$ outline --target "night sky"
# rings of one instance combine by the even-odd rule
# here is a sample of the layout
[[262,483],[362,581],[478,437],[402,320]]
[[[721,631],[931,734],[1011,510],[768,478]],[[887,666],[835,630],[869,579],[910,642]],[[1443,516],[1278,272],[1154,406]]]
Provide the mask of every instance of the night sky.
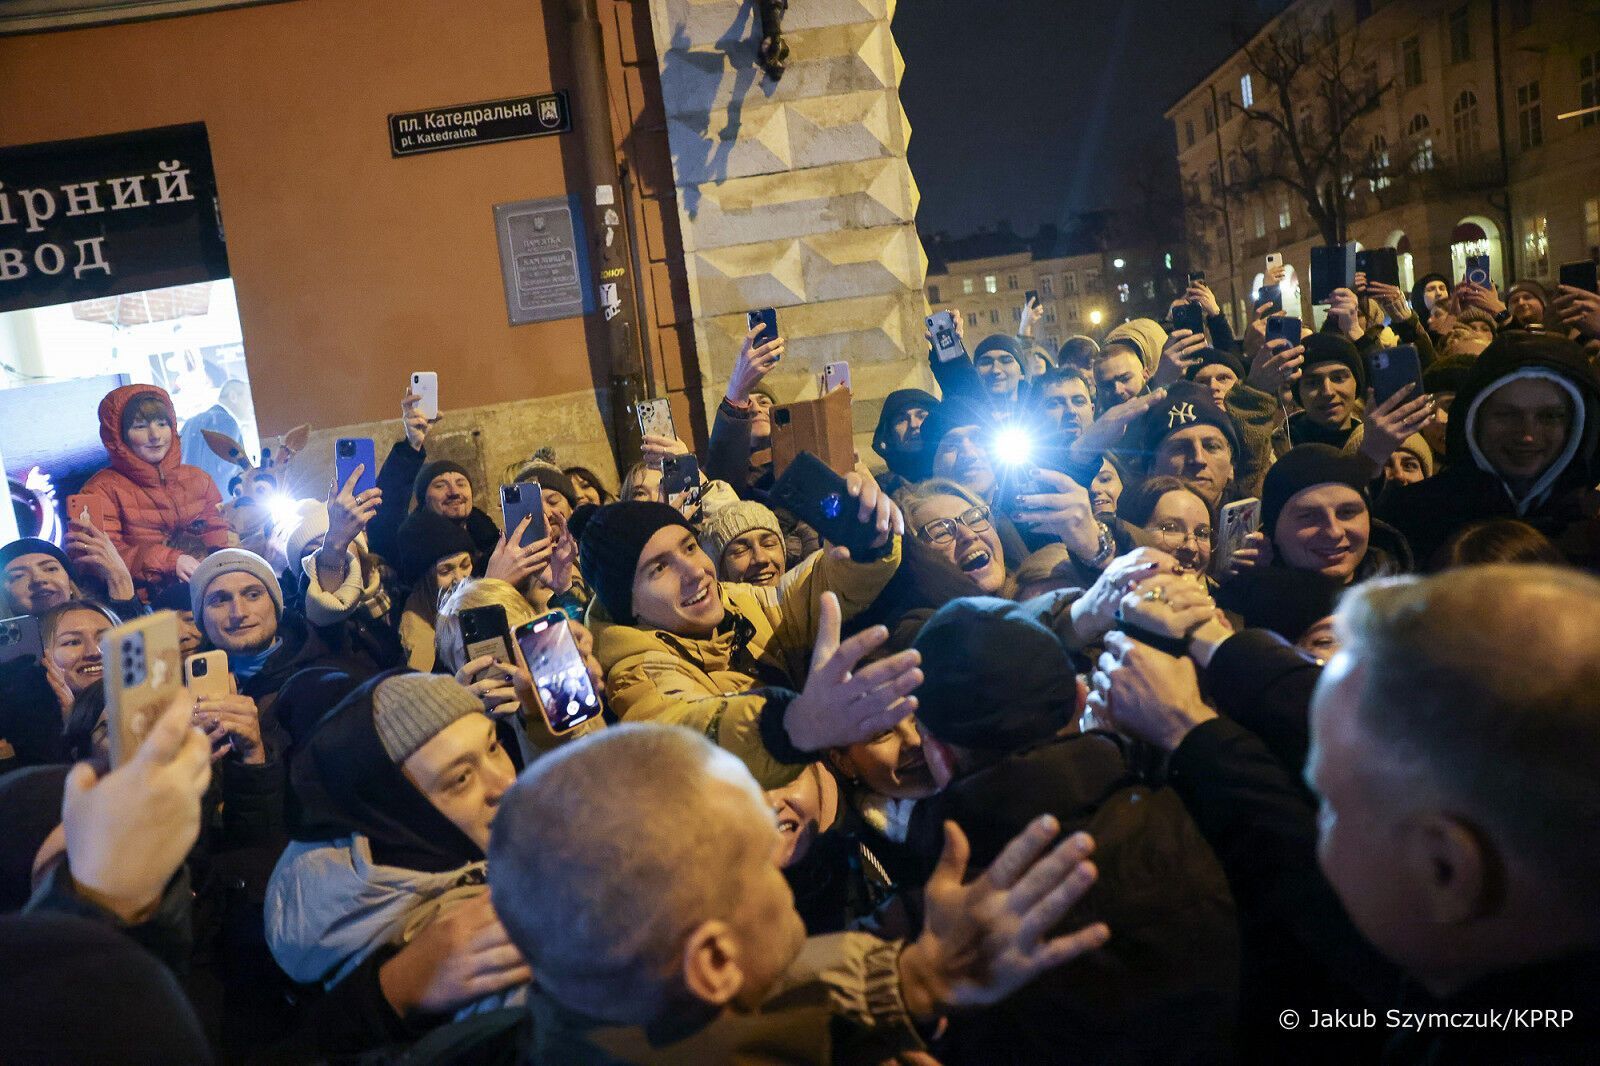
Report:
[[1074,212],[1124,203],[1137,181],[1159,182],[1166,193],[1176,197],[1175,140],[1162,112],[1234,51],[1225,5],[1178,5],[1158,0],[901,0],[892,28],[907,65],[900,95],[911,122],[910,163],[922,194],[919,229],[959,236],[1006,219],[1024,235],[1046,221],[1066,226]]

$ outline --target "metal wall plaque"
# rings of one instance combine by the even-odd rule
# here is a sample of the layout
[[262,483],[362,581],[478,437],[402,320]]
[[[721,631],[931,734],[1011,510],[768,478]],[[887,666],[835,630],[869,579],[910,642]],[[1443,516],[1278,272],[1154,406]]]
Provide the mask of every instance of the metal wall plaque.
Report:
[[576,197],[554,197],[495,205],[494,213],[509,320],[513,325],[572,317],[594,312],[593,287],[588,284],[589,263],[582,225],[581,207]]
[[559,92],[429,109],[387,116],[392,155],[396,157],[564,133],[572,128],[566,92]]

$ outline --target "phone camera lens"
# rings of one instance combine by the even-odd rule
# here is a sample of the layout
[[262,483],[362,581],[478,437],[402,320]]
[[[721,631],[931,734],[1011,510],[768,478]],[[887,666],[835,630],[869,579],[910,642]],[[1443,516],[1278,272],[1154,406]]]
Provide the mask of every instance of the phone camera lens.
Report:
[[837,493],[830,493],[821,500],[821,509],[824,516],[829,519],[835,519],[842,513],[843,505],[841,496]]
[[194,663],[192,669],[192,675],[196,678],[206,676],[208,672],[208,662],[203,659],[197,659]]

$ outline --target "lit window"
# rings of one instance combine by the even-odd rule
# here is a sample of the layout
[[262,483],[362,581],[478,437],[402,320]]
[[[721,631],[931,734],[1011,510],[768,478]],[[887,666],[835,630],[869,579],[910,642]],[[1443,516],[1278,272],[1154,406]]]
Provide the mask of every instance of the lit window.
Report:
[[1280,230],[1287,229],[1291,226],[1292,222],[1291,202],[1288,196],[1284,195],[1279,201],[1278,220],[1278,227]]
[[1240,78],[1240,94],[1241,106],[1248,108],[1254,105],[1252,77],[1247,73]]
[[1523,241],[1523,257],[1528,273],[1536,277],[1546,276],[1549,272],[1547,229],[1547,219],[1543,216],[1537,216],[1525,221]]
[[1164,264],[1166,270],[1173,270],[1173,255],[1169,252],[1164,255]]
[[984,288],[987,293],[994,294],[998,292],[997,283],[997,276],[992,274],[984,276]]
[[1370,190],[1374,192],[1388,187],[1393,183],[1389,174],[1390,166],[1390,157],[1386,137],[1380,133],[1373,136],[1369,150],[1369,162],[1371,173],[1369,180]]
[[1125,304],[1129,302],[1130,298],[1130,286],[1126,283],[1118,283],[1117,290],[1120,302]]
[[964,295],[971,295],[974,291],[974,279],[969,277],[962,280],[962,290]]

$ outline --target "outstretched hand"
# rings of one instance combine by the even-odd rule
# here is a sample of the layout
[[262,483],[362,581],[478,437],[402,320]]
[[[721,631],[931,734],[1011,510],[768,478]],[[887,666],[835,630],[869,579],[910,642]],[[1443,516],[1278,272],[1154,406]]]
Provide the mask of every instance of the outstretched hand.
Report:
[[888,630],[877,625],[840,643],[842,612],[836,595],[830,591],[821,597],[817,637],[805,686],[785,712],[784,723],[791,743],[803,752],[818,752],[863,742],[889,730],[915,711],[918,701],[910,694],[921,684],[920,653],[908,650],[858,669],[861,660],[888,640]]
[[964,833],[954,822],[945,822],[945,845],[938,864],[924,891],[926,915],[922,933],[900,956],[901,992],[909,1014],[922,1023],[954,1010],[997,1003],[1045,972],[1104,946],[1111,934],[1105,923],[1095,923],[1071,933],[1046,939],[1047,935],[1086,894],[1098,875],[1089,858],[1095,843],[1087,833],[1076,833],[1051,848],[1062,827],[1055,818],[1047,814],[1035,820],[1009,843],[982,876],[963,884],[971,849]]
[[1128,426],[1166,398],[1165,388],[1156,388],[1146,394],[1116,405],[1097,415],[1095,421],[1084,427],[1077,440],[1071,446],[1069,453],[1071,463],[1084,465],[1091,461],[1098,462],[1101,456],[1119,442]]

